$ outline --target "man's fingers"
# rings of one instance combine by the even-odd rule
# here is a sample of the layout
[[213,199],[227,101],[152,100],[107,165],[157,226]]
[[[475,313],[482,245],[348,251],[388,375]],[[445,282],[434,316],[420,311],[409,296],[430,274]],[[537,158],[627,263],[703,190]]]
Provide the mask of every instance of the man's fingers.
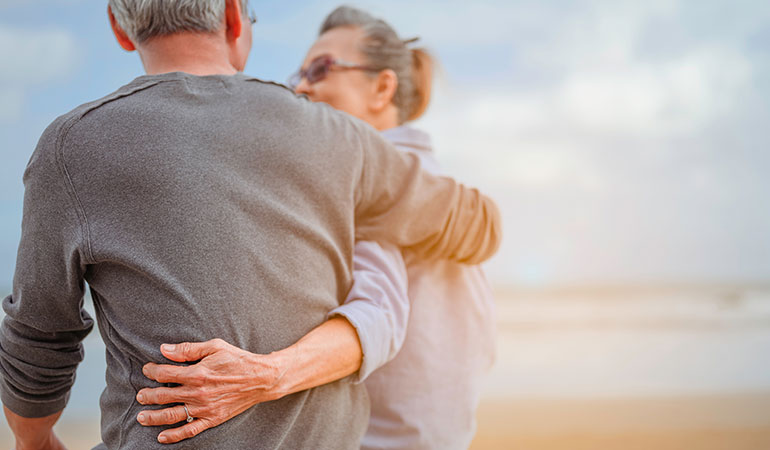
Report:
[[198,419],[177,428],[166,430],[159,434],[158,441],[163,444],[175,443],[195,436],[215,425],[204,419]]
[[146,377],[151,379],[160,383],[174,383],[183,384],[186,379],[190,376],[190,372],[194,369],[190,366],[161,365],[152,363],[148,363],[143,368],[143,373]]
[[149,410],[141,411],[137,416],[137,421],[144,426],[154,426],[175,424],[186,420],[187,415],[182,405],[181,405],[158,410]]
[[214,339],[204,342],[193,343],[191,342],[185,342],[177,344],[165,344],[161,345],[161,351],[164,356],[169,359],[176,362],[181,362],[198,361],[222,348],[222,345],[227,343],[220,339]]
[[164,405],[174,403],[182,403],[190,401],[192,399],[188,390],[183,387],[170,388],[166,387],[161,387],[157,388],[145,388],[140,390],[137,394],[136,398],[139,403],[143,405]]

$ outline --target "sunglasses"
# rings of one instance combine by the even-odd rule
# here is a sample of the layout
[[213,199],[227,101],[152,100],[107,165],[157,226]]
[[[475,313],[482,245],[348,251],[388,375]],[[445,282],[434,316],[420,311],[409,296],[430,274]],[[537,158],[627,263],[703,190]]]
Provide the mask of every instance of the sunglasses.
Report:
[[292,90],[296,90],[302,79],[306,79],[311,85],[326,78],[332,67],[337,67],[346,70],[360,70],[377,72],[379,70],[369,66],[357,64],[339,59],[335,59],[331,55],[325,54],[313,59],[306,69],[301,69],[296,73],[291,76],[288,80],[288,85]]

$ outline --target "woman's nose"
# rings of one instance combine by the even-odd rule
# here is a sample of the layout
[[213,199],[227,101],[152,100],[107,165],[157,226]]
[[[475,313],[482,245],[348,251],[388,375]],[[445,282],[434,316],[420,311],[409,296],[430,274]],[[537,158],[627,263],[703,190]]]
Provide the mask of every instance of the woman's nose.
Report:
[[303,77],[295,88],[295,93],[300,94],[310,95],[311,91],[311,86],[308,82],[306,78]]

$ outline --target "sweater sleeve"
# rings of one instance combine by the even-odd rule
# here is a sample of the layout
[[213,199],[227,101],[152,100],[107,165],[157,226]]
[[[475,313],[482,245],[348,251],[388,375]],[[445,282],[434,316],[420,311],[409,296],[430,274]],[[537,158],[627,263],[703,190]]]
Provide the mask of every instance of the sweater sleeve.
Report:
[[420,161],[417,156],[400,152],[371,129],[361,128],[361,142],[363,154],[361,171],[356,200],[356,239],[386,241],[407,249],[424,258],[440,258],[468,264],[477,264],[490,258],[498,249],[501,238],[501,219],[495,203],[476,189],[465,186],[448,177],[433,175],[421,169]]
[[77,367],[83,358],[82,341],[92,328],[94,322],[83,309],[84,275],[86,268],[85,233],[82,214],[67,179],[66,170],[56,150],[61,120],[51,125],[42,136],[24,174],[25,189],[21,239],[18,251],[12,294],[5,298],[2,305],[6,315],[0,327],[0,397],[4,405],[22,417],[44,417],[62,410],[66,405]]
[[403,344],[406,334],[410,305],[407,292],[408,287],[406,267],[400,251],[397,247],[383,245],[370,241],[356,242],[353,260],[353,285],[344,303],[330,312],[328,317],[343,316],[353,325],[357,332],[363,353],[363,362],[354,381],[362,382],[374,371],[395,357]]

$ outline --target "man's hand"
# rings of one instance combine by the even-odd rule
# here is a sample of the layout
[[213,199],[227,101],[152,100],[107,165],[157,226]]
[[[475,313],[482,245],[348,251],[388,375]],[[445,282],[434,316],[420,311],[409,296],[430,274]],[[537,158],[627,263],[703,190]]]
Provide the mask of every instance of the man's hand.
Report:
[[178,387],[145,388],[139,391],[136,398],[139,403],[145,405],[163,405],[177,403],[184,404],[157,410],[146,410],[139,413],[136,419],[144,426],[169,425],[187,421],[184,405],[194,420],[179,427],[162,431],[158,437],[158,441],[165,444],[174,443],[197,435],[207,429],[217,426],[258,403],[277,399],[286,394],[280,390],[280,381],[286,370],[282,368],[287,361],[280,355],[259,355],[242,350],[220,339],[199,343],[163,344],[160,350],[167,359],[178,362],[201,361],[191,366],[163,365],[147,363],[142,370],[145,376],[160,383],[177,383]]
[[28,418],[22,417],[12,412],[6,407],[4,407],[5,416],[9,425],[15,436],[16,440],[15,450],[67,450],[64,446],[53,432],[53,426],[56,422],[61,414],[61,412],[42,418]]

